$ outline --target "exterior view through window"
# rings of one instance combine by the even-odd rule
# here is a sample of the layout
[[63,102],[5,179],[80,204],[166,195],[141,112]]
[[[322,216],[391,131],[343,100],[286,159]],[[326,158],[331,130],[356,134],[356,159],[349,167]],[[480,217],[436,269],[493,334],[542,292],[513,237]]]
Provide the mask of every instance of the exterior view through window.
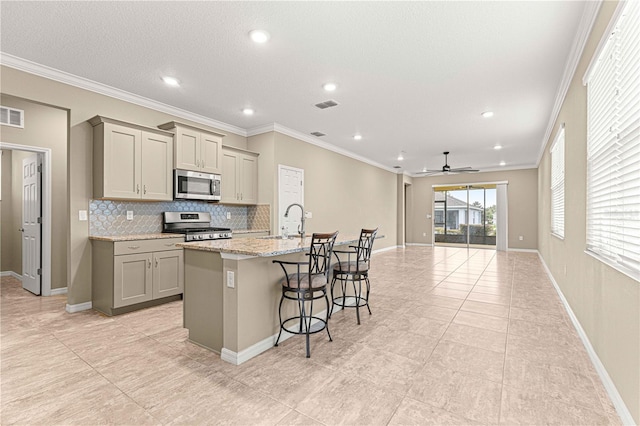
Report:
[[496,185],[465,185],[461,186],[440,187],[434,188],[434,244],[439,245],[458,245],[496,248]]

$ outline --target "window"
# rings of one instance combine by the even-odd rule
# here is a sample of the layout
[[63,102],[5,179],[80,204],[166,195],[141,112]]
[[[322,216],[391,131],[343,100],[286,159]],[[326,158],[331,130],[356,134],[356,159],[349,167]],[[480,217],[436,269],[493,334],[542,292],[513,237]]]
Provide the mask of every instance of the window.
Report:
[[564,238],[564,171],[565,163],[564,159],[565,147],[565,132],[563,123],[550,150],[551,156],[551,232],[559,237]]
[[588,132],[587,153],[587,250],[598,258],[640,281],[640,2],[630,1],[620,4],[620,12],[601,51],[596,54],[585,78],[587,86],[587,128]]

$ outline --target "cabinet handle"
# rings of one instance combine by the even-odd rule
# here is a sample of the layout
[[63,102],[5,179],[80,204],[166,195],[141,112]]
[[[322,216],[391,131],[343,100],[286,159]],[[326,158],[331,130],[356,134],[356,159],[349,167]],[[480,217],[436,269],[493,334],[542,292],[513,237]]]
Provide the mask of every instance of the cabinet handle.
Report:
[[243,193],[240,194],[240,199],[243,200]]
[[129,249],[136,250],[140,248],[140,246],[128,246]]
[[145,195],[147,193],[147,189],[145,184],[143,187],[143,191]]
[[151,266],[151,260],[149,257],[148,262],[148,267],[150,270]]
[[138,193],[140,193],[140,188],[138,183],[136,186],[136,193],[140,194]]
[[155,258],[155,267],[158,268],[158,260],[159,259]]
[[199,167],[200,167],[200,160],[196,160],[196,166]]

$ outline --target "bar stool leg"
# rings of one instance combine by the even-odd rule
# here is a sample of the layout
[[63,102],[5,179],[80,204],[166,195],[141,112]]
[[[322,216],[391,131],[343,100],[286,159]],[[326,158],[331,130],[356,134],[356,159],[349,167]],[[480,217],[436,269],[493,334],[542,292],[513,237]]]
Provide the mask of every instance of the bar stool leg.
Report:
[[360,325],[360,321],[359,308],[361,292],[361,285],[359,280],[358,280],[360,291],[357,290],[355,282],[356,280],[354,275],[353,274],[351,279],[354,291],[355,304],[357,317],[357,324]]
[[313,300],[311,300],[310,303],[310,311],[308,320],[307,321],[305,314],[306,312],[303,301],[303,312],[302,319],[305,323],[306,341],[306,357],[310,359],[310,332],[311,322],[313,310]]
[[283,292],[279,305],[279,321],[280,327],[279,332],[275,345],[277,347],[279,343],[279,338],[280,340],[281,334],[283,329],[282,316],[281,310],[284,299],[284,292]]
[[[334,275],[331,284],[331,291],[330,289],[331,296],[331,307],[330,311],[328,306],[327,308],[328,316],[329,319],[333,314],[333,310],[335,306],[334,299],[334,286],[336,281],[336,277],[334,273]],[[326,293],[325,291],[325,295],[326,297]],[[328,300],[327,303],[329,303]]]
[[369,299],[370,287],[370,282],[368,278],[368,275],[365,275],[366,291],[366,305],[370,315],[372,314],[371,311],[368,300]]
[[[330,342],[332,339],[329,329],[329,325],[328,324],[330,317],[330,315],[328,314],[326,319],[325,326]],[[329,313],[329,301],[327,294],[327,292],[325,289],[324,294],[327,305],[327,313]]]

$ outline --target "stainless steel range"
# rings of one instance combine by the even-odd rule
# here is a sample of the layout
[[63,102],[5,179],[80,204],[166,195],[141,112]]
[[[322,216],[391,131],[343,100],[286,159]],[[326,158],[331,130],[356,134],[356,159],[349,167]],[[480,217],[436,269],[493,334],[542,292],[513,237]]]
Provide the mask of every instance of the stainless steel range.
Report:
[[195,241],[224,239],[232,238],[232,231],[230,228],[216,227],[211,227],[211,215],[207,212],[163,212],[163,232],[168,233],[177,233],[184,234],[186,242]]

